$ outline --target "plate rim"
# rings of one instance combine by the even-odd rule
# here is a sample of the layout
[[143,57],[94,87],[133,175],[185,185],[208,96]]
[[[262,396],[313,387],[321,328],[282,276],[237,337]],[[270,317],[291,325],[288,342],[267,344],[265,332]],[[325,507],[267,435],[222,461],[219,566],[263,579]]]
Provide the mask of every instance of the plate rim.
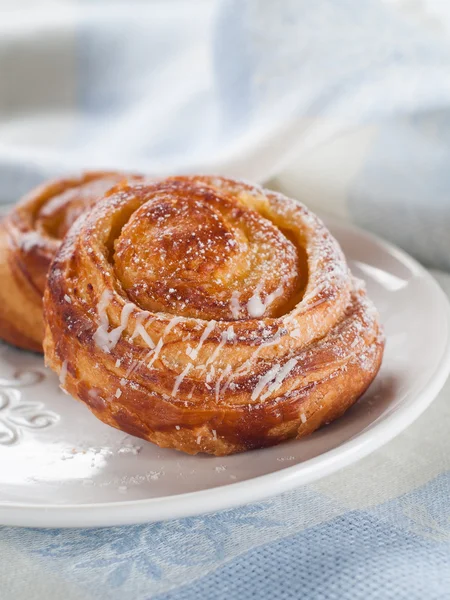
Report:
[[37,504],[18,502],[0,501],[0,525],[47,528],[93,528],[158,522],[213,513],[265,500],[318,480],[359,461],[386,444],[412,424],[428,407],[443,387],[450,371],[450,303],[444,292],[432,274],[415,259],[403,250],[372,233],[331,215],[320,215],[327,225],[335,225],[372,241],[400,262],[424,277],[434,290],[442,309],[442,315],[446,317],[446,339],[442,356],[429,378],[408,402],[365,431],[361,432],[339,445],[303,462],[238,482],[234,482],[196,491],[153,498],[96,503],[70,504]]

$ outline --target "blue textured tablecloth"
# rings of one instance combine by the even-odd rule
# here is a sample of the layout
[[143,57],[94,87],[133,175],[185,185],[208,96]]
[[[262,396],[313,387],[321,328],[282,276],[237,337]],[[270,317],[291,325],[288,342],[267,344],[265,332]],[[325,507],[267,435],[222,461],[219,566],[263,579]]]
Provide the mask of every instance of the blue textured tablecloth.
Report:
[[[427,265],[440,269],[439,279],[450,294],[450,208],[450,3],[440,0],[232,0],[225,2],[168,0],[144,2],[63,2],[24,8],[21,1],[0,5],[0,202],[10,202],[45,177],[85,167],[115,167],[140,169],[156,174],[178,171],[210,171],[268,181],[316,208],[339,214],[400,244]],[[164,598],[353,599],[450,599],[450,388],[449,384],[419,421],[391,443],[354,466],[317,483],[266,502],[223,513],[160,524],[98,530],[33,530],[0,528],[0,599],[97,600]]]

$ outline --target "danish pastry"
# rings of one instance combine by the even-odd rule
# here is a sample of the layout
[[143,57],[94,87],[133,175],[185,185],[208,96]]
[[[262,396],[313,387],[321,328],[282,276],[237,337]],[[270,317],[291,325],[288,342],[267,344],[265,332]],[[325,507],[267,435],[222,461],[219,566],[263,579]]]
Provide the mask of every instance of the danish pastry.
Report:
[[77,177],[55,180],[43,184],[28,194],[0,223],[0,278],[2,282],[0,289],[0,337],[8,342],[25,349],[42,352],[43,327],[42,310],[42,300],[48,268],[66,232],[82,211],[89,207],[110,188],[125,177],[124,173],[108,172],[89,172]]
[[260,187],[220,177],[194,176],[120,185],[74,223],[51,265],[44,299],[46,330],[44,347],[47,363],[59,374],[62,388],[85,404],[102,421],[135,436],[192,454],[203,452],[219,456],[277,444],[285,440],[302,437],[343,414],[365,392],[381,365],[384,343],[378,316],[361,282],[352,277],[340,247],[321,221],[302,204]]

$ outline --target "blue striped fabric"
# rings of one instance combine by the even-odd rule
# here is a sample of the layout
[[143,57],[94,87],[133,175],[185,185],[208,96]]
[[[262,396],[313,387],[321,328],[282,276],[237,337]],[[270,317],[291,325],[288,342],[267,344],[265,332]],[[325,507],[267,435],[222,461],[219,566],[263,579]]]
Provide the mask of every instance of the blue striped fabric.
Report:
[[450,474],[446,473],[416,491],[371,509],[351,511],[326,522],[289,535],[273,543],[261,545],[224,563],[207,575],[186,586],[155,596],[160,600],[209,598],[217,600],[232,598],[262,598],[269,597],[284,600],[295,598],[307,598],[311,600],[358,598],[409,599],[442,599],[450,597],[450,512],[447,500],[436,502],[436,498],[442,499],[450,493]]

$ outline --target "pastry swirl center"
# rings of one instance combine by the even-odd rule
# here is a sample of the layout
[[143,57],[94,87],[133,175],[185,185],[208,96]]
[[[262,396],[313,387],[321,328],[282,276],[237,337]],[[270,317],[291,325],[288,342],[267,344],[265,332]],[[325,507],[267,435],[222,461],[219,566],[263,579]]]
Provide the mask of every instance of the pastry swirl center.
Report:
[[114,244],[113,261],[115,273],[130,299],[144,310],[174,314],[185,317],[231,321],[278,316],[298,291],[300,284],[300,262],[297,248],[272,222],[234,196],[219,193],[207,187],[190,186],[189,189],[171,190],[167,192],[155,191],[131,216],[122,228]]

